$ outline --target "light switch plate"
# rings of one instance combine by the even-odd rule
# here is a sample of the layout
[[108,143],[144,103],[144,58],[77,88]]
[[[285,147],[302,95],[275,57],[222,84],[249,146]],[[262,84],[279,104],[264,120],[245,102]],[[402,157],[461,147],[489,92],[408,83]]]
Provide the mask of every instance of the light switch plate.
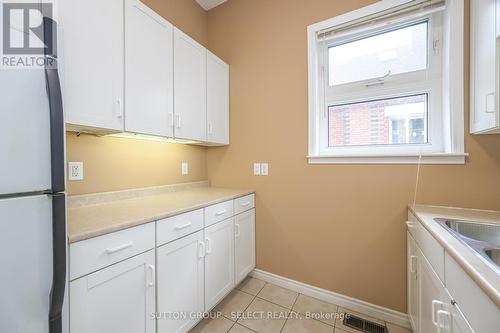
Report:
[[261,164],[259,163],[254,163],[253,165],[253,169],[254,175],[260,175],[261,173]]
[[188,175],[189,173],[189,169],[188,162],[182,162],[181,167],[181,171],[182,175]]
[[268,163],[261,163],[261,175],[264,176],[268,176],[269,172],[269,168]]
[[82,180],[84,179],[83,174],[83,162],[68,162],[68,180],[73,181]]

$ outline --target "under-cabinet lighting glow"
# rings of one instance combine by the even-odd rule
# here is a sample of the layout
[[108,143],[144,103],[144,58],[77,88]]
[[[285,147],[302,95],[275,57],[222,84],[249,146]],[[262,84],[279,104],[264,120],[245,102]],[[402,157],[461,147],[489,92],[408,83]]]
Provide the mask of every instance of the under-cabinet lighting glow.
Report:
[[124,138],[128,139],[143,140],[161,142],[169,143],[186,144],[201,144],[201,142],[196,141],[192,140],[188,140],[173,138],[165,137],[150,135],[141,134],[126,132],[119,132],[121,133],[116,133],[107,135],[105,136],[111,137]]

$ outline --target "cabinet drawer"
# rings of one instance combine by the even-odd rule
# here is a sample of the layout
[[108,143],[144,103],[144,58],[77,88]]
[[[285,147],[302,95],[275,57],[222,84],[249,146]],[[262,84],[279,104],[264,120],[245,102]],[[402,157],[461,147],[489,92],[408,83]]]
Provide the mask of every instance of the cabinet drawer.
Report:
[[250,194],[250,195],[245,196],[234,200],[234,215],[239,214],[250,209],[254,208],[255,204],[254,199],[254,194]]
[[203,208],[198,210],[189,212],[157,221],[157,246],[164,244],[199,230],[203,229]]
[[432,235],[427,230],[418,220],[414,215],[409,212],[408,214],[409,222],[407,223],[409,232],[414,238],[418,246],[437,274],[442,282],[444,283],[444,249]]
[[70,279],[72,280],[117,262],[154,248],[155,244],[155,222],[146,224],[101,236],[70,244],[69,252],[70,256]]
[[229,200],[221,203],[210,206],[205,208],[205,227],[209,226],[233,216],[233,200]]

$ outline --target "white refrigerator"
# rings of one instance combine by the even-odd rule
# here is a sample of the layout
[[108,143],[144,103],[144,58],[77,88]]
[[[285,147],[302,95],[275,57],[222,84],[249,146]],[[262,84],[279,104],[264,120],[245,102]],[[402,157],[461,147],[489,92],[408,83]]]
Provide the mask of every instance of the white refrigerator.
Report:
[[[56,65],[55,68],[0,70],[0,333],[54,333],[67,332],[63,308],[66,286],[66,253],[67,249],[65,200],[64,151],[64,127],[61,92]],[[54,38],[57,31],[54,20],[43,18],[43,26],[45,38]],[[57,54],[44,55],[57,61]]]

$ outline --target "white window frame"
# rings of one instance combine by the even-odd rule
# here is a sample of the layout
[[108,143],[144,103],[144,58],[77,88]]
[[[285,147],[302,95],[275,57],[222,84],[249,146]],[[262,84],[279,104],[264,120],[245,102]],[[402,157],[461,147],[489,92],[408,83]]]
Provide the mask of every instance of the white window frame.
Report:
[[[418,21],[429,20],[429,35],[429,69],[417,72],[394,75],[388,83],[374,89],[359,89],[353,95],[352,88],[359,84],[366,84],[366,81],[344,84],[349,93],[343,94],[337,85],[335,97],[330,97],[327,105],[351,103],[383,98],[412,95],[420,93],[430,93],[435,98],[429,99],[428,118],[428,137],[431,144],[415,145],[386,145],[342,146],[328,147],[328,121],[325,83],[328,74],[323,67],[322,59],[327,59],[328,48],[319,45],[317,35],[328,28],[344,24],[383,12],[397,6],[414,2],[416,0],[383,0],[374,4],[333,18],[308,27],[309,133],[309,144],[308,161],[312,164],[347,163],[375,163],[406,164],[411,163],[446,164],[464,164],[466,155],[464,151],[463,49],[464,7],[463,0],[446,0],[446,10],[444,15],[433,14],[399,23],[403,26]],[[420,83],[407,85],[404,91],[398,85],[398,77],[406,77],[406,82],[409,76],[414,76]],[[439,56],[434,56],[432,48],[432,41],[437,34],[441,35],[437,38],[443,41]],[[332,40],[335,45],[346,41],[341,38],[353,38],[352,34]],[[371,30],[364,30],[360,34],[368,34]],[[426,81],[421,80],[423,74]]]

